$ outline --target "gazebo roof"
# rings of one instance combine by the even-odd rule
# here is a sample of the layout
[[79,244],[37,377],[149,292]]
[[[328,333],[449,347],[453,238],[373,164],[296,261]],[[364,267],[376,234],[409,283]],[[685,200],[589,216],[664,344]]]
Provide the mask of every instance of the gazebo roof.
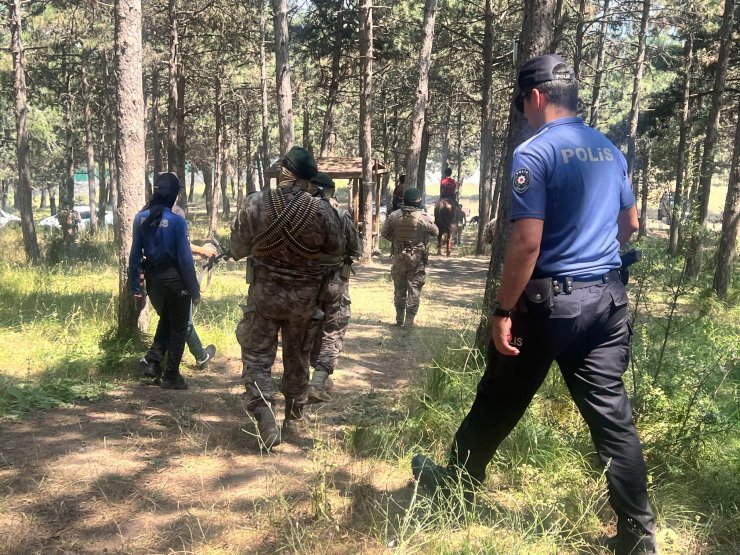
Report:
[[[351,158],[325,157],[317,159],[318,170],[336,179],[353,179],[362,177],[362,158]],[[273,178],[278,179],[280,174],[280,169],[282,160],[280,159],[263,173],[266,179],[271,179]],[[389,169],[383,162],[378,159],[373,159],[374,167],[374,173],[377,175],[389,173]]]

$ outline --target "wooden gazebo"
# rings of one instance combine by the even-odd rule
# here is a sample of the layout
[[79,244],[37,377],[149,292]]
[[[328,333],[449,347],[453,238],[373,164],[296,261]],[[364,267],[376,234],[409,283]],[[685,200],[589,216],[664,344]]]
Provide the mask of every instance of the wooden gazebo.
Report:
[[[362,180],[362,158],[348,158],[326,157],[317,159],[318,170],[328,175],[333,179],[350,179],[348,208],[352,214],[355,225],[358,228],[359,220],[359,199],[360,184]],[[380,210],[380,196],[381,176],[390,171],[386,165],[378,159],[373,159],[373,171],[375,212],[373,216],[373,225],[374,247],[377,246],[377,238],[379,234],[380,222],[379,218]],[[271,187],[276,186],[280,174],[281,160],[279,160],[264,172],[264,185]]]

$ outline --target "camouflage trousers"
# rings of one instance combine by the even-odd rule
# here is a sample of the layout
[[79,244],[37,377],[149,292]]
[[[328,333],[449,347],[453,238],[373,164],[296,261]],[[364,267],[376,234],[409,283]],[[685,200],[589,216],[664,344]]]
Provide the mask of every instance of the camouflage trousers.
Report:
[[318,370],[324,370],[330,374],[334,371],[340,354],[343,348],[343,341],[351,315],[351,300],[349,292],[349,280],[342,279],[337,270],[331,276],[323,288],[319,298],[320,308],[325,314],[321,324],[320,331],[315,340],[311,355],[311,365]]
[[243,368],[242,377],[247,393],[247,407],[251,412],[258,406],[275,402],[271,373],[278,347],[278,331],[282,336],[283,372],[281,391],[286,398],[294,399],[296,405],[305,405],[309,376],[309,356],[324,313],[316,305],[320,282],[311,285],[287,286],[266,280],[251,284],[246,305],[242,305],[243,316],[236,329],[237,339],[241,347]]
[[408,315],[415,315],[418,311],[420,300],[421,291],[425,283],[426,278],[424,257],[422,252],[417,251],[413,254],[402,253],[393,255],[393,261],[391,270],[391,274],[394,284],[394,305],[398,311],[405,308]]

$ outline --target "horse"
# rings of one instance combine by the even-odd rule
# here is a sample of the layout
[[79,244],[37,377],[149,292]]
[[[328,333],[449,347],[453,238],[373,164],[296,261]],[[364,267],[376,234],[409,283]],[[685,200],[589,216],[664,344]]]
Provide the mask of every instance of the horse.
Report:
[[453,240],[459,245],[461,231],[465,221],[465,215],[461,208],[454,202],[446,198],[442,198],[435,204],[434,213],[435,223],[439,230],[437,245],[437,254],[440,255],[443,236],[445,237],[446,245],[446,257],[450,256]]

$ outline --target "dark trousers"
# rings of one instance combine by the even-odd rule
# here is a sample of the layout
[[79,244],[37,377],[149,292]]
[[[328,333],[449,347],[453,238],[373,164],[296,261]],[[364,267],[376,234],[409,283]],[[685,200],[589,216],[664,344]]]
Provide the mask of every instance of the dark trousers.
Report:
[[588,426],[599,457],[608,466],[607,475],[610,502],[620,521],[644,535],[653,535],[654,517],[648,500],[644,457],[633,419],[631,406],[622,381],[630,356],[630,332],[627,320],[627,296],[623,285],[616,282],[574,290],[572,294],[555,296],[552,311],[521,300],[512,318],[512,337],[521,354],[513,357],[501,355],[490,342],[487,368],[478,385],[475,401],[456,434],[449,466],[463,469],[475,483],[485,480],[485,470],[500,444],[521,418],[546,376],[553,361],[557,361],[570,393]]
[[159,272],[146,274],[147,290],[153,305],[160,318],[152,345],[146,356],[148,361],[160,364],[167,352],[167,366],[164,373],[177,374],[184,350],[190,320],[191,298],[178,272],[174,267]]
[[[206,355],[202,342],[193,324],[193,307],[191,302],[188,325],[186,333],[186,344],[190,352],[195,358],[197,362],[203,359]],[[159,315],[162,309],[164,300],[161,292],[157,291],[152,294],[152,291],[147,291],[152,305]],[[147,353],[147,359],[161,361],[164,357],[165,351],[161,349],[162,345],[157,345],[158,351],[151,356]],[[156,346],[152,345],[152,349]],[[149,353],[153,353],[150,349]]]

